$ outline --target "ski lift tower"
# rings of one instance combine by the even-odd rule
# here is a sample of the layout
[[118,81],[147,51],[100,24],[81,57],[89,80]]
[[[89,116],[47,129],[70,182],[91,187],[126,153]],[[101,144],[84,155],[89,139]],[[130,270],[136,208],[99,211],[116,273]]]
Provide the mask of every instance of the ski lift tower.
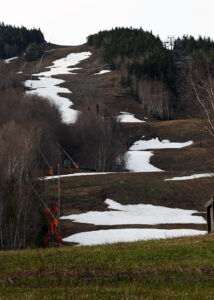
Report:
[[175,37],[173,36],[168,36],[166,41],[165,41],[162,43],[166,46],[165,47],[171,50],[173,50],[175,41]]

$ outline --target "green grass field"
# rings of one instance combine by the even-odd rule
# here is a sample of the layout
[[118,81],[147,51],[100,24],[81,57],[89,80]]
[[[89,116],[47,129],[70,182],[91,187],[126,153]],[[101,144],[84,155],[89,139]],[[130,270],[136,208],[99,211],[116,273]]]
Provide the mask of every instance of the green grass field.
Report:
[[211,234],[203,237],[188,238],[132,243],[126,243],[88,247],[63,247],[59,249],[40,249],[17,251],[0,252],[0,299],[214,299],[214,238]]

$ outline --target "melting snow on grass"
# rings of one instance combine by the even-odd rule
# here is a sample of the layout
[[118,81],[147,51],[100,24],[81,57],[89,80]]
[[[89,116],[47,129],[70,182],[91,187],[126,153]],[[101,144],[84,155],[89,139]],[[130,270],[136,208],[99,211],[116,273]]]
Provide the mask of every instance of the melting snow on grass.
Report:
[[178,177],[174,177],[169,179],[165,179],[165,181],[176,181],[189,180],[201,178],[212,177],[214,176],[214,173],[207,173],[203,174],[198,174],[187,176]]
[[68,74],[72,74],[71,72],[81,68],[71,68],[71,66],[73,66],[77,65],[81,61],[88,58],[91,54],[90,52],[84,52],[80,53],[72,53],[68,55],[67,56],[67,57],[59,59],[55,61],[54,61],[52,66],[46,68],[51,70],[37,74],[34,75],[36,76],[43,76],[48,77],[56,75]]
[[127,162],[126,166],[129,171],[134,172],[160,172],[164,171],[150,164],[150,159],[154,154],[150,151],[146,151],[144,150],[151,149],[177,149],[189,146],[193,144],[193,143],[194,142],[190,141],[183,143],[171,143],[171,142],[167,140],[163,140],[161,141],[157,138],[149,140],[140,140],[135,142],[132,146],[127,153]]
[[71,68],[71,66],[75,66],[77,64],[81,61],[88,58],[92,54],[89,52],[84,52],[80,53],[70,53],[67,57],[54,61],[52,66],[47,67],[49,71],[42,72],[38,74],[34,74],[34,76],[39,76],[38,80],[27,80],[24,85],[32,90],[28,91],[27,90],[27,94],[36,94],[43,97],[48,97],[54,103],[58,106],[61,111],[63,121],[66,123],[73,123],[76,121],[79,111],[70,108],[73,103],[67,98],[57,95],[60,93],[72,93],[69,89],[58,86],[64,82],[63,80],[50,77],[55,75],[70,74],[76,74],[71,72],[80,68]]
[[[135,225],[140,224],[148,225],[163,224],[187,224],[191,223],[198,224],[206,224],[205,220],[200,216],[194,216],[193,214],[198,212],[195,210],[176,209],[159,206],[141,204],[135,205],[123,205],[108,198],[105,202],[111,210],[102,212],[96,211],[92,211],[81,214],[75,214],[60,218],[63,219],[69,219],[75,222],[92,224],[97,225],[126,225],[131,224]],[[63,241],[77,243],[81,245],[91,245],[121,242],[133,242],[143,240],[162,239],[207,234],[203,231],[190,229],[175,229],[171,230],[165,229],[145,229],[131,228],[129,229],[114,229],[85,232],[75,234],[63,239]]]
[[95,75],[100,75],[111,72],[110,70],[103,70],[99,72],[94,74]]
[[7,64],[8,64],[12,61],[16,59],[18,59],[18,57],[11,57],[13,58],[6,59],[3,61]]
[[110,174],[116,174],[113,172],[93,172],[91,173],[80,173],[68,174],[57,176],[59,175],[51,176],[47,176],[43,179],[46,180],[55,179],[59,178],[70,177],[85,176],[103,175]]
[[199,216],[192,215],[199,212],[195,210],[188,210],[171,208],[146,204],[130,205],[122,205],[119,203],[109,199],[104,202],[108,205],[108,208],[114,210],[106,211],[91,211],[86,213],[80,214],[75,214],[67,216],[62,217],[61,219],[68,219],[80,223],[85,223],[97,225],[118,225],[137,224],[146,225],[169,224],[205,224],[206,222],[203,217]]
[[133,229],[119,229],[101,230],[88,232],[84,232],[75,234],[63,239],[63,241],[68,242],[72,242],[77,243],[80,245],[94,245],[110,243],[125,242],[132,242],[149,240],[156,239],[162,239],[173,238],[189,236],[203,235],[207,233],[204,231],[188,229],[175,229],[171,230],[157,229],[139,229],[135,228]]
[[162,172],[164,171],[154,166],[150,163],[150,158],[154,155],[152,152],[148,151],[128,151],[128,157],[126,165],[126,167],[129,171],[134,172]]
[[60,84],[64,82],[64,80],[48,77],[50,78],[43,77],[39,77],[38,80],[27,80],[25,83],[26,87],[29,87],[34,89],[26,92],[28,94],[36,94],[43,97],[47,98],[52,102],[58,106],[61,112],[63,121],[66,123],[74,123],[78,117],[79,111],[71,109],[70,107],[72,103],[68,98],[64,97],[58,95],[58,93],[71,93],[69,89],[58,86]]
[[137,119],[138,118],[135,118],[133,114],[125,112],[120,112],[120,116],[118,118],[119,122],[124,123],[137,123],[141,122],[139,123],[145,122],[145,121]]
[[151,149],[177,149],[189,146],[193,144],[193,142],[191,141],[186,142],[182,143],[175,143],[171,142],[168,140],[163,140],[161,141],[157,138],[153,138],[155,139],[147,140],[142,140],[136,141],[130,149],[135,151]]

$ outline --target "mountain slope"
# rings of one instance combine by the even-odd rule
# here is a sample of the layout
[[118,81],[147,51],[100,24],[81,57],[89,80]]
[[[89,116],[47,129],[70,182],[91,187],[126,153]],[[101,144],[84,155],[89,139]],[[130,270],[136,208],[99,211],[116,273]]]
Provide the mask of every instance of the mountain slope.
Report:
[[[109,198],[122,204],[146,204],[161,205],[167,207],[189,209],[195,209],[204,213],[204,204],[213,194],[213,178],[202,178],[185,181],[163,181],[168,178],[187,176],[197,173],[208,173],[212,171],[210,164],[214,147],[214,143],[207,130],[205,121],[200,119],[165,121],[156,121],[126,89],[121,87],[121,73],[116,70],[97,75],[100,71],[109,70],[110,66],[103,61],[101,50],[93,48],[87,45],[73,47],[54,47],[47,49],[41,61],[24,63],[24,57],[20,57],[11,63],[19,70],[23,66],[23,74],[28,80],[33,74],[42,72],[56,60],[65,57],[70,53],[91,52],[91,56],[76,65],[75,74],[57,75],[53,77],[64,80],[61,86],[73,92],[60,95],[69,98],[74,104],[72,108],[82,111],[95,108],[101,116],[118,116],[122,112],[128,112],[147,122],[137,123],[122,123],[121,131],[124,142],[129,147],[138,140],[149,140],[157,137],[161,140],[169,140],[173,142],[184,142],[193,141],[193,145],[182,149],[173,149],[153,150],[154,154],[151,158],[151,163],[158,168],[167,171],[163,173],[132,173],[101,175],[95,176],[73,177],[62,179],[62,212],[64,216],[71,214],[97,210],[106,211],[107,207],[104,201]],[[134,226],[138,228],[148,228],[148,225],[133,225],[97,226],[90,224],[82,224],[64,220],[62,224],[63,237],[83,231],[87,231],[114,228],[129,228]],[[169,229],[182,228],[206,230],[206,225],[186,224],[157,224],[151,228],[164,228]],[[44,189],[47,202],[52,200],[52,183],[45,181]]]

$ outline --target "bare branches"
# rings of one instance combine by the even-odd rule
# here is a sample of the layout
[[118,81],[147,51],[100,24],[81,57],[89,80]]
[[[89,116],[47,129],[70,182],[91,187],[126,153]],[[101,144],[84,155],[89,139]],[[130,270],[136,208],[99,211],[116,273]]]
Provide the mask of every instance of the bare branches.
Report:
[[[29,228],[28,218],[26,218],[26,214],[31,215],[30,209],[33,199],[31,196],[31,188],[28,183],[30,175],[29,173],[35,166],[35,162],[37,139],[37,131],[33,128],[25,129],[20,125],[15,124],[14,122],[10,122],[10,123],[3,125],[0,130],[0,165],[3,183],[1,186],[3,191],[3,195],[0,199],[1,215],[0,220],[1,244],[1,248],[6,249],[17,249],[24,247],[26,239],[26,232],[29,236],[30,231]],[[10,237],[8,240],[8,234]]]
[[97,114],[95,111],[91,110],[82,113],[76,123],[71,128],[71,139],[73,143],[73,147],[67,151],[74,154],[74,160],[80,162],[80,164],[86,168],[91,169],[103,171],[110,171],[123,170],[124,165],[122,163],[122,158],[119,162],[118,157],[120,156],[124,156],[125,152],[125,145],[122,143],[120,135],[120,126],[118,122],[112,118],[105,119]]
[[207,120],[209,124],[209,131],[214,137],[214,78],[211,69],[211,64],[209,60],[209,57],[202,53],[198,56],[189,63],[189,81],[193,90],[197,100],[205,114]]

